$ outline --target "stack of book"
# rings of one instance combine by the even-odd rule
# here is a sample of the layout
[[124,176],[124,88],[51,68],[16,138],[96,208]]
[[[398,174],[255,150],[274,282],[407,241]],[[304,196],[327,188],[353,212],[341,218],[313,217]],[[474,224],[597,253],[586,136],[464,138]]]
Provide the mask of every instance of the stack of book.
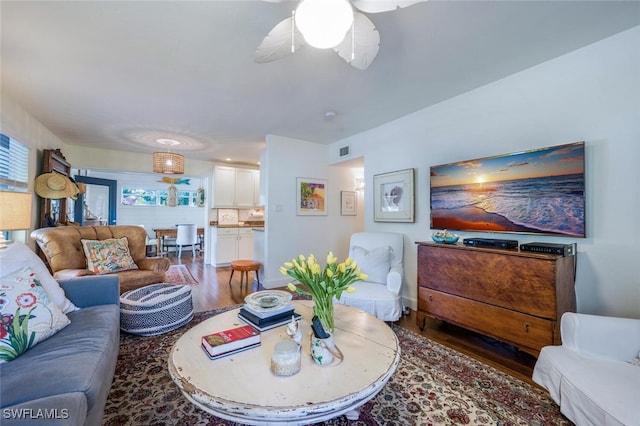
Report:
[[302,316],[294,312],[294,306],[290,303],[283,306],[283,307],[271,310],[257,310],[245,303],[238,313],[239,318],[259,331],[264,331],[287,324],[291,321],[293,316],[297,321]]
[[216,359],[227,356],[256,347],[261,346],[260,334],[258,330],[251,326],[242,326],[203,336],[201,340],[202,347],[210,359]]

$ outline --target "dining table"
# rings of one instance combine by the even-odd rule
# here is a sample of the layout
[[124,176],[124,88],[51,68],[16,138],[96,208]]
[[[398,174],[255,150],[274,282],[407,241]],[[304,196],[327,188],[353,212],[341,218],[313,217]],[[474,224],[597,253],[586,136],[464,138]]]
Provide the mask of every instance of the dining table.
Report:
[[[168,228],[154,228],[153,231],[155,232],[156,240],[156,251],[157,255],[161,255],[168,254],[164,252],[164,246],[165,238],[177,238],[177,227],[170,227]],[[203,251],[205,230],[204,227],[197,227],[197,233],[199,242],[200,250]]]

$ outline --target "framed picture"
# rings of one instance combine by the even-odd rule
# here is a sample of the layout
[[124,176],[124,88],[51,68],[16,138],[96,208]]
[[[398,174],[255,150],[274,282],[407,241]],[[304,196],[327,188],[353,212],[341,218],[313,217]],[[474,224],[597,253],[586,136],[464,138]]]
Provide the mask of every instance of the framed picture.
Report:
[[297,215],[327,215],[327,200],[326,196],[327,192],[327,180],[307,178],[297,178],[297,204],[296,211]]
[[399,171],[376,175],[374,175],[374,221],[379,222],[414,222],[414,169],[407,169]]
[[346,216],[353,216],[357,215],[357,197],[355,191],[341,191],[341,215]]

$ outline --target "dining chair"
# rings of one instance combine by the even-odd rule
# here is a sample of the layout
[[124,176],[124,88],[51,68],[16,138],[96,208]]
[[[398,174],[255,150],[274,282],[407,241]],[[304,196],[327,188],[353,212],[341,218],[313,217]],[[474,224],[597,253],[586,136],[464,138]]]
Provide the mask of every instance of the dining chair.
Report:
[[178,224],[177,227],[177,232],[175,245],[177,246],[178,250],[178,257],[181,257],[182,247],[185,246],[191,246],[192,250],[192,254],[195,258],[196,252],[196,247],[199,243],[197,233],[197,228],[195,224]]
[[[147,233],[146,242],[147,250],[147,254],[148,256],[155,252],[155,256],[159,256],[160,254],[156,252],[157,242],[157,238],[154,238],[150,237],[148,232]],[[145,224],[141,224],[137,226],[139,226],[146,230]]]

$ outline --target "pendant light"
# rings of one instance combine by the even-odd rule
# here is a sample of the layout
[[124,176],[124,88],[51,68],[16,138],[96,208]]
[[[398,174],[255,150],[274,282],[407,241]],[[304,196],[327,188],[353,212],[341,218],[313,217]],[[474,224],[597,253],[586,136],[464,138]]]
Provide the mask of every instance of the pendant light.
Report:
[[170,151],[171,146],[175,146],[180,144],[180,142],[172,139],[157,139],[156,142],[163,145],[165,145],[169,148],[167,152],[153,152],[153,172],[163,174],[184,174],[184,158],[181,154],[173,153]]

